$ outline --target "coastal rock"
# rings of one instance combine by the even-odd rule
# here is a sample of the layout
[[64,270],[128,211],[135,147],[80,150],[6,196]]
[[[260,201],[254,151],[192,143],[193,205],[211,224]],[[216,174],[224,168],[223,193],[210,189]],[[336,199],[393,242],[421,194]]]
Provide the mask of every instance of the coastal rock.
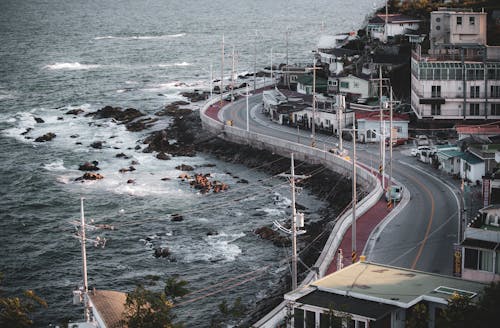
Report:
[[134,184],[135,182],[136,181],[132,179],[128,179],[130,180],[127,180],[127,184]]
[[25,135],[29,133],[29,132],[33,130],[33,128],[29,127],[28,126],[25,131],[21,133],[21,135]]
[[126,154],[122,153],[117,154],[115,156],[116,158],[120,158],[129,159],[129,158]]
[[157,154],[156,157],[157,158],[161,160],[170,160],[171,158],[171,157],[163,152],[161,152]]
[[81,177],[76,178],[75,181],[92,180],[99,180],[104,178],[104,176],[98,173],[87,172]]
[[72,109],[65,113],[67,115],[78,115],[84,112],[82,109]]
[[91,147],[95,149],[102,149],[103,145],[103,142],[101,141],[96,141],[92,143],[91,142],[90,147]]
[[136,170],[135,167],[131,166],[128,167],[130,168],[121,168],[119,171],[119,173],[123,173],[135,171]]
[[176,101],[167,105],[161,110],[155,113],[156,116],[170,116],[177,117],[182,116],[191,112],[193,112],[189,109],[183,108],[179,108],[179,106],[189,105],[189,102],[181,101]]
[[72,134],[74,135],[70,135],[70,138],[77,138],[80,136],[77,134]]
[[185,171],[192,171],[195,169],[192,166],[184,164],[181,164],[181,165],[174,167],[178,170]]
[[247,181],[249,180],[243,179],[241,179],[237,181],[237,183],[246,184],[250,183]]
[[159,247],[154,249],[154,256],[157,258],[166,258],[170,257],[171,253],[171,252],[168,247]]
[[182,181],[191,179],[190,175],[189,175],[186,173],[181,173],[178,178],[182,180]]
[[133,132],[138,132],[148,128],[152,126],[158,119],[149,118],[145,118],[128,123],[126,125],[127,130]]
[[180,214],[179,214],[175,213],[177,214],[172,214],[171,217],[171,221],[174,222],[180,222],[184,220],[183,216]]
[[86,116],[92,116],[99,119],[104,118],[112,118],[123,123],[128,123],[137,118],[146,115],[136,109],[132,108],[128,108],[124,110],[119,107],[105,106],[105,107],[95,112],[87,114]]
[[96,165],[98,165],[98,161],[93,161],[91,162],[86,162],[83,164],[79,165],[79,166],[78,170],[85,171],[97,171],[101,169]]
[[170,181],[171,179],[172,178],[164,177],[160,179],[163,181]]
[[45,122],[42,118],[36,117],[34,117],[34,119],[36,122],[37,123],[45,123]]
[[35,141],[36,142],[45,142],[50,141],[56,137],[56,134],[51,132],[50,132],[48,133],[47,133],[42,136],[36,138]]
[[291,240],[287,237],[281,235],[277,232],[270,228],[266,226],[262,226],[264,227],[259,228],[254,231],[254,233],[258,235],[263,239],[267,240],[272,241],[275,246],[280,247],[287,247],[291,245]]
[[182,92],[181,95],[186,98],[188,98],[191,102],[195,102],[204,101],[207,99],[210,94],[211,93],[204,91],[196,90],[192,92]]

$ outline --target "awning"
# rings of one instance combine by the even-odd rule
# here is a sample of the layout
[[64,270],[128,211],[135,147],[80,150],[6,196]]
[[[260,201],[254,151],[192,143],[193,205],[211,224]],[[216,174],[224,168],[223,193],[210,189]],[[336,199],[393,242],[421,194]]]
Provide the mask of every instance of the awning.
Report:
[[323,308],[326,310],[333,309],[340,312],[348,313],[357,315],[374,320],[379,320],[398,308],[397,306],[389,305],[381,303],[364,300],[346,296],[336,294],[323,291],[316,290],[300,298],[296,302]]
[[466,238],[463,242],[462,240],[461,246],[468,247],[480,248],[485,249],[492,249],[492,250],[498,247],[499,249],[499,243],[481,240]]

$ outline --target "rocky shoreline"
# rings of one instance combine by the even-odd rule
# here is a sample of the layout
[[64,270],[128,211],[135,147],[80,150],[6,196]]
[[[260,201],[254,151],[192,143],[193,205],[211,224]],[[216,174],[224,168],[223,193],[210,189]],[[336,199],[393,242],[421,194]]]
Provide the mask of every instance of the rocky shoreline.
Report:
[[[309,174],[315,172],[311,177],[300,184],[319,199],[326,202],[327,206],[319,211],[320,220],[306,225],[307,233],[299,238],[298,242],[302,260],[308,267],[312,267],[323,248],[333,227],[332,222],[345,207],[351,202],[351,184],[350,177],[345,177],[326,169],[320,165],[314,165],[296,161],[296,174]],[[182,118],[177,116],[172,125],[161,133],[183,137],[178,140],[187,140],[192,141],[196,151],[212,155],[223,161],[233,163],[242,164],[250,168],[257,168],[267,174],[272,175],[289,171],[290,167],[289,159],[270,152],[222,140],[211,135],[201,128],[201,122],[198,111],[193,111],[189,113],[183,112]],[[290,289],[291,276],[287,274],[281,278],[279,286],[273,294],[258,302],[245,316],[238,326],[246,327],[255,322],[283,300],[283,294]],[[268,225],[257,229],[253,232],[260,234],[274,232]],[[308,275],[303,266],[299,266],[299,281]],[[282,245],[283,240],[275,240],[268,238],[276,245]],[[286,237],[280,237],[290,240]]]

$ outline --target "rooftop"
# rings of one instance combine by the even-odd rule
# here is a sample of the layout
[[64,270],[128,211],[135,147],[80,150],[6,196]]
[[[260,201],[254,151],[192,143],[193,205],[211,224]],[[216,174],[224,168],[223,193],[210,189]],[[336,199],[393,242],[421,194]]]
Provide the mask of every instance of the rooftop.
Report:
[[[371,112],[363,111],[357,111],[355,114],[357,120],[375,121],[379,121],[380,119],[380,115],[379,111],[369,111]],[[409,122],[409,116],[406,114],[393,114],[393,121],[400,122]],[[390,115],[386,110],[385,112],[384,110],[382,119],[386,121],[390,120]]]
[[[416,23],[421,22],[421,20],[413,18],[400,14],[388,14],[387,17],[388,23],[398,24],[405,23]],[[385,20],[386,16],[385,14],[377,14],[376,16],[369,20],[369,24],[385,24]]]
[[314,282],[310,285],[318,290],[391,305],[407,308],[423,300],[427,300],[437,303],[446,304],[451,295],[455,292],[467,296],[473,301],[477,300],[476,295],[482,291],[486,285],[478,282],[465,280],[457,278],[407,269],[366,262],[358,262]]
[[89,293],[89,297],[95,309],[98,313],[106,325],[107,328],[114,328],[123,327],[120,321],[123,319],[123,314],[125,310],[126,294],[121,292],[112,291],[106,290],[96,290]]
[[457,126],[456,129],[457,133],[461,134],[482,135],[500,135],[500,126],[496,125],[483,125],[481,126]]

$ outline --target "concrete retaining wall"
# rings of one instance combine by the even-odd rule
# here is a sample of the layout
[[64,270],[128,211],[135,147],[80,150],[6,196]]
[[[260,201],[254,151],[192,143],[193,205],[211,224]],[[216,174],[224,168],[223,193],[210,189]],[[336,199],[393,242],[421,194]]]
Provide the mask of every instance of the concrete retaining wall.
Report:
[[[206,109],[220,99],[211,99],[199,110],[203,127],[223,139],[241,144],[249,145],[259,149],[265,149],[286,157],[293,152],[295,158],[312,164],[321,164],[334,172],[344,175],[350,175],[352,171],[352,163],[336,155],[322,150],[297,143],[240,129],[235,127],[226,125],[205,115]],[[319,277],[314,272],[310,272],[300,285],[306,285],[316,279],[324,276],[329,266],[332,261],[345,233],[352,223],[352,209],[348,209],[331,224],[334,226],[324,247],[314,266],[319,269]],[[379,200],[383,193],[380,181],[369,171],[357,165],[357,181],[366,191],[370,191],[368,195],[358,202],[356,209],[357,218],[361,216]],[[252,326],[257,327],[275,327],[284,320],[286,313],[286,301],[282,303]]]

